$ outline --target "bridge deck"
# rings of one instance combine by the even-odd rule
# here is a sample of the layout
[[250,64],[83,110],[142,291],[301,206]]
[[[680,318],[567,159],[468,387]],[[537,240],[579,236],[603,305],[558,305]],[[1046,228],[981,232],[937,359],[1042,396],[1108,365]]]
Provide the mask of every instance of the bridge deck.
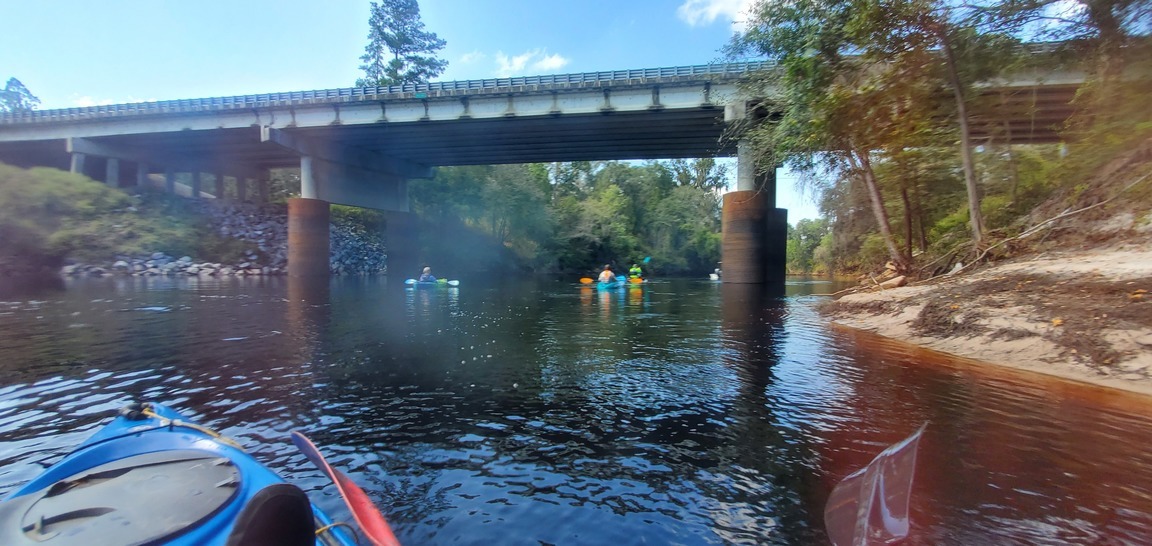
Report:
[[[725,140],[724,105],[741,99],[737,83],[743,75],[775,66],[767,62],[737,63],[446,82],[387,87],[349,88],[45,110],[0,115],[0,161],[23,165],[68,166],[65,137],[87,137],[133,157],[148,157],[153,164],[188,170],[247,172],[298,165],[300,155],[260,139],[260,127],[271,127],[335,147],[371,151],[418,165],[431,166],[586,160],[658,159],[734,155],[734,144]],[[1040,84],[1024,81],[984,90],[994,108],[974,108],[976,138],[1002,140],[1010,134],[1014,142],[1052,142],[1058,140],[1058,128],[1069,116],[1076,83],[1061,81]]]

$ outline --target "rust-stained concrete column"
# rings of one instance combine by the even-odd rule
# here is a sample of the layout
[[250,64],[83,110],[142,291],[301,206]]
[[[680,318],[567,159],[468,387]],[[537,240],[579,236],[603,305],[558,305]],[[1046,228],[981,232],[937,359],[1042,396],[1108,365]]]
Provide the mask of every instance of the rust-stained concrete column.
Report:
[[767,198],[763,191],[737,191],[725,194],[723,200],[722,225],[722,282],[727,283],[742,283],[755,284],[784,282],[785,270],[787,235],[787,210],[769,207]]
[[741,142],[738,147],[737,190],[723,195],[722,226],[722,281],[726,283],[749,284],[783,283],[785,276],[787,233],[787,210],[775,207],[776,175],[774,168],[757,174],[751,148],[747,143]]
[[292,198],[288,200],[288,272],[290,276],[306,276],[313,277],[329,275],[329,229],[330,207],[328,202],[316,199]]

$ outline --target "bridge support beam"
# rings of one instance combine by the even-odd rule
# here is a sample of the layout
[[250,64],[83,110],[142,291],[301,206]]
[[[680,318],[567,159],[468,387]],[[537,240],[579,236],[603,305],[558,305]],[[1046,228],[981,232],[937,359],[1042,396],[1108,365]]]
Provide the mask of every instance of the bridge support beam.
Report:
[[787,210],[769,206],[763,191],[736,191],[725,194],[723,200],[722,225],[722,282],[727,283],[752,284],[780,283],[784,282],[785,264],[785,252],[787,233]]
[[784,283],[786,269],[787,221],[787,210],[775,207],[776,176],[775,169],[762,173],[756,173],[750,151],[741,143],[738,150],[737,190],[723,195],[722,224],[722,281],[726,283],[749,284],[769,284]]
[[86,157],[84,153],[73,152],[71,155],[70,172],[78,174],[84,174]]
[[315,277],[329,275],[329,255],[330,251],[329,232],[330,206],[328,202],[316,199],[302,198],[290,198],[288,202],[288,272],[290,276],[303,277]]
[[115,188],[119,187],[119,176],[120,178],[119,159],[110,157],[106,159],[105,180],[106,185]]
[[137,164],[136,178],[135,183],[136,187],[143,187],[147,185],[150,166],[146,163],[141,162]]

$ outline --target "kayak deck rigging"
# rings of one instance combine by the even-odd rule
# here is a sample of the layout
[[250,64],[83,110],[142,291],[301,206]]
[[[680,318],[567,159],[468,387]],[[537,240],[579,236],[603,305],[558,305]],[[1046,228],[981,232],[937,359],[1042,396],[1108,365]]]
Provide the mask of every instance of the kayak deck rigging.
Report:
[[351,534],[310,502],[305,493],[245,453],[239,444],[206,427],[181,419],[178,413],[163,406],[134,404],[122,410],[119,416],[62,459],[0,503],[0,544],[15,546],[28,545],[160,544],[197,545],[283,544],[289,546],[336,545],[357,544]]

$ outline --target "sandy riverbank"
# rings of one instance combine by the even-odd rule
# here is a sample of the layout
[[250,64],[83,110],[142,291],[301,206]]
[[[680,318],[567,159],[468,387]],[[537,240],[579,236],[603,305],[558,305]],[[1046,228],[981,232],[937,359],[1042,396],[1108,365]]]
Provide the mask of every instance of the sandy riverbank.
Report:
[[1145,245],[1128,245],[1105,248],[1054,252],[1003,262],[955,277],[939,277],[919,285],[844,295],[822,309],[835,323],[971,359],[1152,395],[1152,251]]

